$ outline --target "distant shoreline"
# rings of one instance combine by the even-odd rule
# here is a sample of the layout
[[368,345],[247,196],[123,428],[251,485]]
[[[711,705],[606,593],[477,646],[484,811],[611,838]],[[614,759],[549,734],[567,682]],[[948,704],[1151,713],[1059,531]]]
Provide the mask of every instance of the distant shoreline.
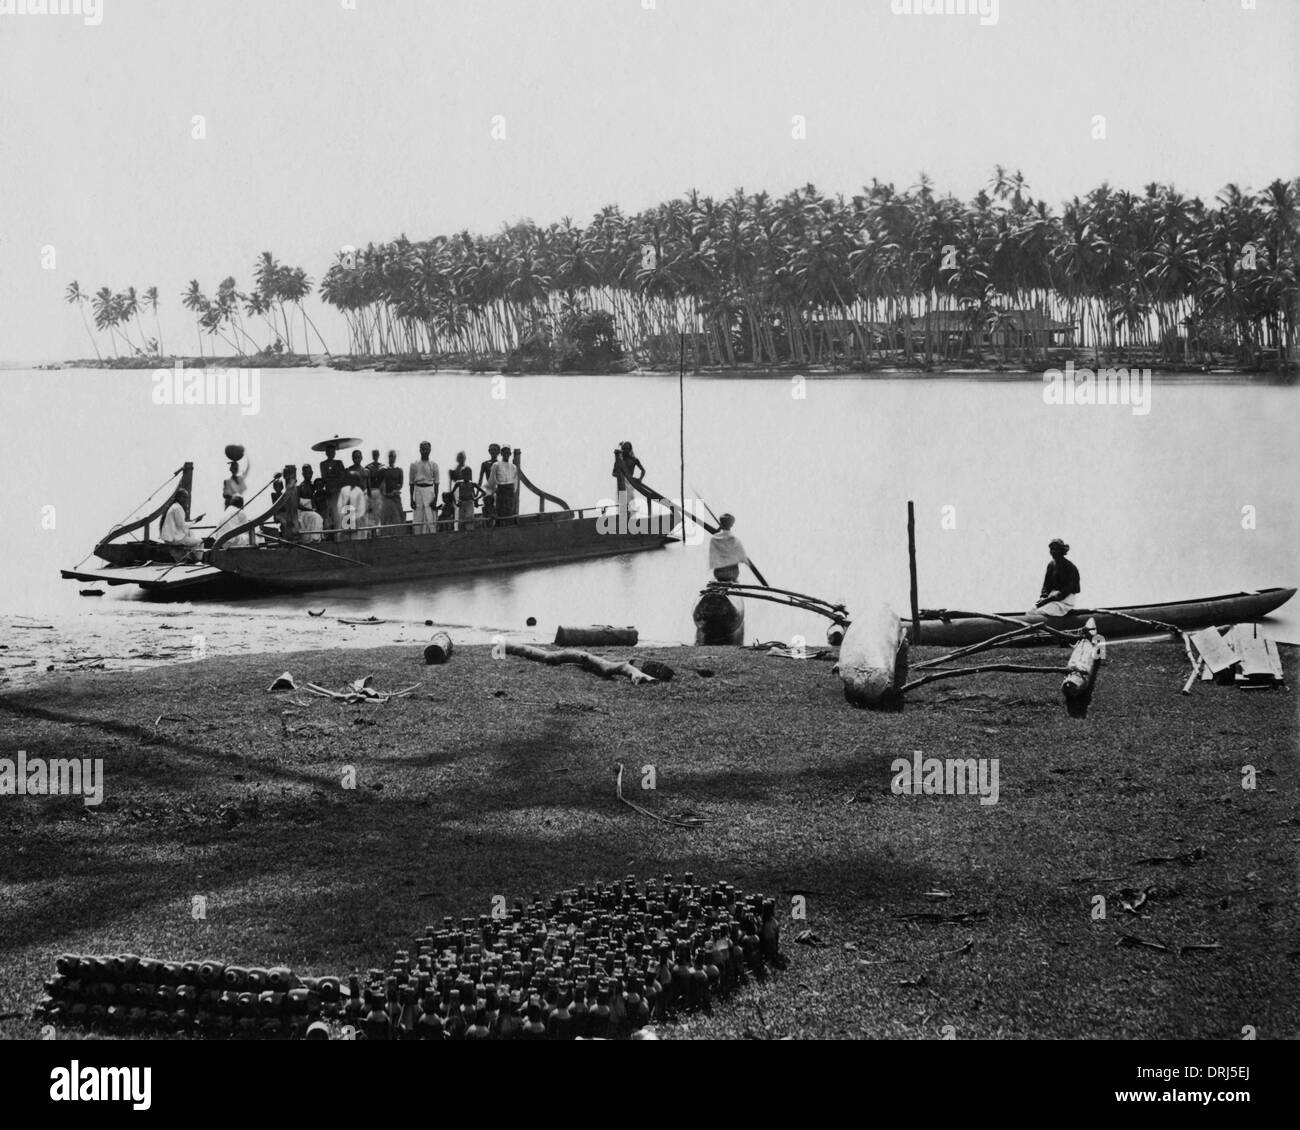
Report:
[[[1104,368],[1149,369],[1153,375],[1190,375],[1227,376],[1293,382],[1300,371],[1292,361],[1280,369],[1230,363],[1177,365],[1138,356],[1099,360],[1078,350],[1072,354],[1055,354],[1047,360],[1014,362],[978,361],[968,358],[908,364],[903,356],[866,364],[800,366],[792,362],[776,366],[703,366],[687,369],[687,375],[708,377],[848,379],[876,376],[945,377],[977,376],[1036,377],[1052,369],[1063,369],[1072,360],[1076,370]],[[7,365],[3,368],[29,368],[41,371],[88,369],[139,371],[180,366],[187,369],[222,368],[263,369],[328,368],[345,372],[399,373],[492,376],[598,376],[677,375],[677,367],[652,365],[613,372],[606,370],[574,370],[563,372],[508,370],[499,358],[455,357],[439,358],[386,355],[366,356],[338,356],[286,354],[264,354],[245,357],[209,357],[185,356],[79,359],[23,365]]]

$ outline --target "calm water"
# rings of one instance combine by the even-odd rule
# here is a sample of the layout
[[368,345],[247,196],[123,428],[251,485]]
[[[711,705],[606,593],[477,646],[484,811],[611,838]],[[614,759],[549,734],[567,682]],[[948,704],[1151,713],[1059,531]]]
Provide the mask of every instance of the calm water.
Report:
[[[1037,594],[1051,536],[1065,536],[1081,571],[1085,603],[1108,606],[1297,583],[1299,576],[1300,389],[1195,377],[1157,379],[1149,415],[1135,416],[1127,406],[1046,406],[1038,378],[909,378],[809,380],[805,399],[793,399],[789,378],[687,378],[686,490],[738,515],[736,530],[771,584],[844,600],[851,610],[869,597],[907,609],[906,501],[916,502],[921,605],[996,611],[1029,607]],[[610,452],[617,440],[632,439],[657,489],[678,494],[678,388],[675,376],[507,377],[499,400],[489,376],[353,374],[322,370],[262,372],[259,414],[244,416],[238,407],[154,405],[151,372],[0,372],[9,430],[11,489],[4,493],[4,527],[9,543],[0,565],[0,612],[112,616],[131,595],[120,589],[92,603],[57,572],[82,560],[96,539],[187,459],[196,462],[195,511],[219,514],[225,443],[245,444],[258,486],[282,463],[306,461],[311,443],[332,433],[361,436],[367,447],[397,448],[404,467],[427,437],[445,474],[459,448],[476,468],[491,440],[520,446],[531,479],[578,507],[610,495]],[[307,605],[335,612],[513,630],[535,615],[543,638],[558,623],[635,624],[648,641],[690,640],[692,599],[707,575],[703,545],[552,568],[296,596],[260,597],[238,606],[299,616]],[[822,637],[823,622],[809,615],[750,601],[748,638]],[[1276,637],[1300,643],[1300,610],[1293,601],[1270,629]],[[44,506],[54,506],[54,529],[42,528]]]

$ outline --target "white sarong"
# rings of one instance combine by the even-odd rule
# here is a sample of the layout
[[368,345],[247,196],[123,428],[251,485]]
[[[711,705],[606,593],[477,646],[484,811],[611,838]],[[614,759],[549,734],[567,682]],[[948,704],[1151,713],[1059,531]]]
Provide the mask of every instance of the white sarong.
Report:
[[437,487],[417,485],[412,488],[413,502],[412,524],[414,533],[418,534],[435,532],[436,519]]

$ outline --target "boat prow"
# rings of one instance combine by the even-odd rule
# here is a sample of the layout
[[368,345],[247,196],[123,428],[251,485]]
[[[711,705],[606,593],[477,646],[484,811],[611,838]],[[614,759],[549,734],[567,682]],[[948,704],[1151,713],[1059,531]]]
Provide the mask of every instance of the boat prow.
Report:
[[61,569],[61,578],[104,583],[112,586],[135,585],[149,592],[163,593],[210,583],[225,576],[222,570],[209,565],[183,564],[141,564],[90,569]]

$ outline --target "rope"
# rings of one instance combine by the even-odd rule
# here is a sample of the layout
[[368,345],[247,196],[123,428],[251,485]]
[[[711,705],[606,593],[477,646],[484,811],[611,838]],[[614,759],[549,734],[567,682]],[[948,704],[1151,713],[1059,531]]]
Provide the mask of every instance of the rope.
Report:
[[[107,537],[111,537],[114,532],[128,522],[141,509],[148,505],[158,493],[182,472],[184,468],[180,468],[172,473],[141,503],[111,527]],[[93,549],[73,568],[78,570],[93,554]]]

